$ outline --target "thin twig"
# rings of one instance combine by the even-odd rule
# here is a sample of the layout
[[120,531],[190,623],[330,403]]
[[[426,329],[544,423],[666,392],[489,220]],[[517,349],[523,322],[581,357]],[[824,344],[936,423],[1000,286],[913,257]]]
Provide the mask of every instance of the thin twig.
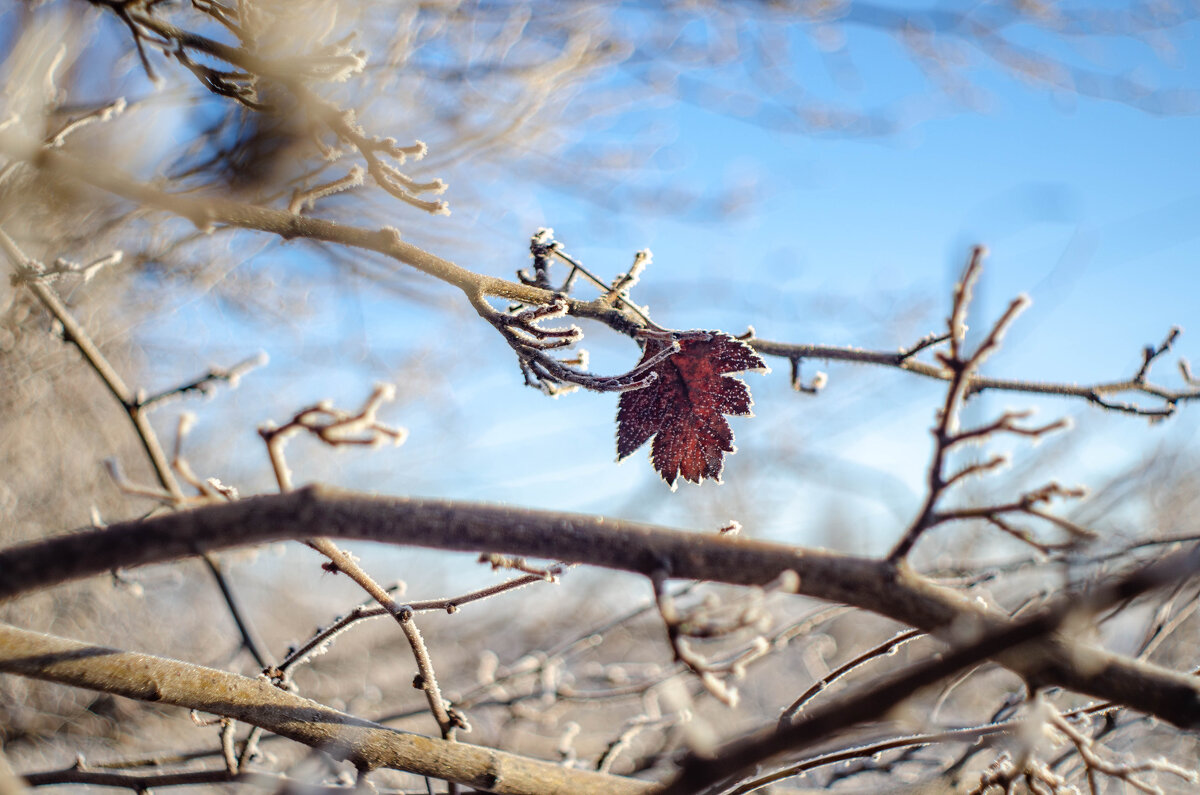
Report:
[[267,668],[271,666],[271,657],[255,631],[241,606],[240,601],[228,583],[224,571],[215,555],[205,553],[201,557],[221,592],[229,612],[239,631],[243,645],[251,654],[260,668]]
[[442,695],[429,653],[422,636],[413,619],[414,611],[406,605],[398,604],[391,595],[363,570],[352,557],[343,551],[327,538],[318,537],[307,540],[308,545],[328,558],[334,570],[345,574],[365,591],[391,615],[400,626],[412,650],[418,672],[413,685],[424,692],[431,712],[438,725],[443,739],[453,740],[458,728],[469,728],[465,718],[450,708]]
[[236,388],[241,378],[253,370],[266,365],[269,359],[265,353],[259,353],[229,367],[212,367],[204,374],[194,379],[142,398],[138,402],[143,409],[153,407],[173,398],[193,393],[205,395],[211,394],[216,384],[225,383],[231,388]]
[[889,656],[902,646],[926,634],[918,630],[908,630],[892,637],[846,662],[816,682],[789,706],[780,716],[779,723],[781,727],[791,724],[797,715],[801,714],[807,704],[831,685],[849,673],[873,660],[885,655]]
[[993,471],[1007,463],[1006,457],[998,456],[948,472],[948,458],[950,451],[969,442],[977,442],[1004,433],[1036,439],[1068,426],[1064,420],[1037,426],[1024,426],[1017,423],[1028,418],[1029,412],[1006,412],[993,422],[965,430],[959,428],[959,414],[969,393],[970,380],[984,362],[999,346],[1003,335],[1027,302],[1023,296],[1014,300],[978,346],[969,355],[965,350],[966,320],[973,287],[981,272],[984,248],[976,247],[954,291],[947,333],[948,350],[937,357],[950,376],[945,398],[933,430],[934,448],[926,480],[926,493],[920,510],[887,558],[894,563],[902,562],[924,533],[944,522],[974,518],[985,519],[994,527],[1033,546],[1045,555],[1057,547],[1037,541],[1027,532],[1014,528],[1005,521],[1005,514],[1020,513],[1047,521],[1068,532],[1078,541],[1093,538],[1094,534],[1082,527],[1041,510],[1040,506],[1055,497],[1081,498],[1083,491],[1066,489],[1054,484],[1022,496],[1016,503],[967,509],[944,510],[938,507],[948,490],[966,479]]
[[78,349],[90,367],[101,379],[110,393],[126,412],[140,440],[160,485],[173,497],[182,500],[183,493],[171,470],[165,454],[135,392],[130,389],[54,291],[40,280],[39,276],[43,269],[38,262],[26,257],[6,233],[0,229],[0,241],[14,267],[18,281],[29,289],[62,327],[64,338]]
[[809,758],[741,783],[735,788],[728,791],[725,795],[747,795],[765,786],[800,774],[816,768],[860,758],[869,758],[890,750],[958,742],[974,744],[984,739],[1013,732],[1021,727],[1017,721],[1004,722],[929,733],[903,736],[835,751]]
[[[292,489],[291,474],[284,455],[285,444],[291,436],[305,430],[330,446],[377,446],[384,443],[401,444],[407,432],[383,424],[376,419],[379,408],[394,396],[394,386],[380,383],[357,413],[337,410],[327,401],[301,410],[284,426],[265,425],[258,430],[265,442],[280,492],[285,493]],[[444,739],[453,740],[458,728],[470,728],[464,717],[450,708],[442,695],[428,650],[413,618],[414,611],[410,606],[399,604],[347,553],[327,537],[311,537],[305,543],[328,559],[330,571],[344,573],[372,597],[400,626],[411,648],[418,671],[414,686],[424,691],[432,714]]]

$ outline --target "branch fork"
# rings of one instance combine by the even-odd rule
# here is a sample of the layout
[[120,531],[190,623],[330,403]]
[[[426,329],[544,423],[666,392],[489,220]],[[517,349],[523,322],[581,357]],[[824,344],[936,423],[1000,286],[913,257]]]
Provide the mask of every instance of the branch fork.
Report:
[[[935,357],[949,375],[945,400],[938,412],[936,425],[933,429],[934,450],[928,473],[925,499],[917,516],[890,553],[888,560],[894,564],[903,561],[921,536],[936,525],[963,519],[985,519],[995,528],[1032,546],[1043,554],[1094,538],[1094,533],[1046,512],[1040,507],[1054,498],[1081,498],[1084,492],[1054,484],[1024,495],[1014,503],[965,509],[942,510],[939,505],[946,491],[967,479],[992,472],[1007,464],[1007,457],[999,455],[949,471],[949,453],[967,443],[980,443],[998,434],[1010,434],[1037,440],[1048,434],[1069,427],[1065,419],[1038,426],[1020,424],[1032,413],[1008,411],[990,423],[969,429],[959,428],[959,414],[971,391],[971,386],[982,364],[999,348],[1005,332],[1030,301],[1024,296],[1014,299],[975,349],[968,353],[965,346],[967,312],[986,252],[982,247],[975,247],[961,279],[955,286],[946,335],[929,336],[916,345],[913,351],[945,341],[947,350],[936,352]],[[1065,545],[1050,545],[1038,541],[1028,532],[1014,527],[1004,518],[1014,512],[1047,520],[1072,535],[1072,542]]]

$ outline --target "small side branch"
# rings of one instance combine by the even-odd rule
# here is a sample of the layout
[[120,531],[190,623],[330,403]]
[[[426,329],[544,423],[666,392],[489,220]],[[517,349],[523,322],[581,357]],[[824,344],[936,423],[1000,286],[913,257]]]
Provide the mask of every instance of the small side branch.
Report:
[[1054,497],[1082,497],[1082,491],[1064,489],[1056,484],[1025,495],[1014,504],[961,510],[942,511],[938,506],[948,490],[969,478],[992,472],[1007,463],[1006,457],[996,456],[950,471],[949,453],[967,443],[981,442],[999,434],[1008,434],[1035,439],[1068,427],[1062,420],[1038,426],[1020,424],[1031,415],[1027,412],[1006,412],[993,422],[970,429],[959,428],[959,414],[970,392],[972,380],[988,357],[999,348],[1005,332],[1029,301],[1023,295],[1013,300],[979,345],[969,354],[965,349],[966,321],[973,288],[981,273],[984,248],[976,247],[954,291],[946,336],[947,350],[936,355],[949,377],[945,398],[933,429],[934,449],[927,477],[926,495],[918,513],[887,558],[893,564],[904,560],[921,536],[931,528],[948,521],[972,518],[986,519],[994,527],[1047,553],[1056,547],[1039,542],[1030,534],[1009,525],[1005,519],[1007,514],[1020,513],[1050,521],[1071,534],[1075,541],[1092,538],[1091,532],[1046,513],[1040,507]]
[[480,295],[471,300],[478,313],[498,330],[517,355],[527,384],[551,395],[557,395],[576,387],[603,392],[618,392],[642,388],[654,382],[658,375],[652,371],[659,363],[682,350],[679,341],[670,341],[654,355],[627,372],[616,376],[599,376],[580,369],[587,366],[586,352],[580,352],[574,359],[556,359],[547,351],[568,347],[583,339],[582,330],[574,325],[562,328],[543,328],[539,322],[565,316],[569,310],[565,298],[557,298],[549,304],[506,313],[496,310]]
[[356,413],[334,408],[331,401],[326,400],[300,410],[284,426],[277,426],[272,423],[265,424],[257,430],[265,443],[280,492],[292,490],[292,476],[284,454],[287,441],[297,433],[308,432],[327,445],[335,447],[345,446],[378,447],[387,444],[400,445],[406,440],[408,431],[381,423],[376,417],[380,406],[394,398],[395,388],[392,384],[379,384]]
[[236,388],[241,378],[250,372],[267,364],[269,360],[265,352],[261,352],[229,367],[212,367],[204,374],[192,380],[148,396],[139,397],[139,405],[143,408],[154,407],[164,402],[190,394],[211,395],[218,384],[224,383],[231,388]]
[[[329,446],[359,446],[376,447],[386,443],[401,444],[407,436],[406,431],[383,424],[376,418],[379,408],[394,397],[394,385],[380,383],[356,413],[335,409],[329,400],[301,410],[284,426],[264,425],[259,432],[264,441],[281,493],[292,490],[292,476],[284,455],[284,449],[289,438],[300,431],[307,431]],[[354,558],[326,537],[311,537],[305,543],[328,559],[326,570],[345,574],[357,584],[399,624],[412,651],[418,672],[413,685],[424,692],[443,739],[453,740],[458,728],[470,729],[464,717],[450,708],[442,695],[428,650],[413,618],[415,611],[409,606],[400,604],[363,569]]]

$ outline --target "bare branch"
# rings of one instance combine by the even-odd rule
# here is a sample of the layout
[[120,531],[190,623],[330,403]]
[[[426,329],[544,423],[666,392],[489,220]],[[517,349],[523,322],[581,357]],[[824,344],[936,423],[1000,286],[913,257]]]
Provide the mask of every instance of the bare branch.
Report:
[[[19,161],[36,161],[37,165],[65,178],[81,181],[143,205],[184,217],[205,231],[219,225],[264,231],[287,239],[300,238],[337,243],[378,252],[463,290],[479,311],[481,296],[496,296],[532,305],[547,304],[561,296],[549,289],[476,274],[401,240],[396,229],[365,229],[216,197],[200,197],[164,192],[97,163],[85,163],[65,152],[42,149],[38,142],[0,128],[0,152]],[[1157,385],[1129,380],[1080,385],[991,378],[972,374],[966,385],[966,395],[992,390],[1082,398],[1105,409],[1154,418],[1171,416],[1183,402],[1200,400],[1200,388],[1189,382],[1187,389],[1171,390]],[[778,343],[756,338],[744,340],[760,353],[798,361],[811,358],[889,366],[945,382],[953,377],[948,368],[919,361],[910,350],[891,352],[829,346]],[[628,318],[600,299],[584,302],[567,298],[569,315],[603,320],[613,326],[629,327]],[[1112,396],[1124,393],[1142,394],[1162,400],[1162,407],[1146,407],[1114,400]]]
[[396,731],[332,709],[276,688],[264,679],[249,678],[192,664],[68,640],[0,625],[0,671],[52,681],[166,705],[173,705],[230,718],[257,726],[348,761],[363,771],[386,767],[464,784],[486,791],[516,795],[552,788],[581,795],[629,795],[652,792],[652,784],[620,777],[572,769],[500,751]]
[[[291,677],[291,670],[319,653],[323,653],[337,636],[360,621],[391,614],[384,606],[369,607],[375,599],[356,607],[346,615],[338,618],[328,627],[319,628],[310,639],[288,653],[286,658],[277,666],[264,666],[264,672],[281,686],[286,686]],[[557,566],[547,571],[547,577],[540,574],[531,574],[454,597],[405,603],[404,606],[413,612],[442,611],[453,614],[457,612],[461,606],[541,582],[556,582],[565,567]],[[388,588],[389,593],[396,589]]]
[[210,395],[217,383],[225,383],[231,388],[236,388],[241,378],[255,369],[265,366],[268,362],[268,356],[262,352],[226,368],[212,366],[206,373],[195,379],[146,397],[141,397],[139,402],[142,407],[152,407],[174,398],[192,393]]
[[[720,535],[683,532],[608,518],[464,503],[365,496],[317,485],[285,494],[246,498],[234,503],[214,504],[0,551],[0,599],[112,569],[177,559],[205,551],[276,540],[312,538],[314,534],[454,550],[541,557],[649,574],[666,567],[674,577],[740,584],[766,585],[792,570],[799,576],[798,594],[859,607],[936,634],[975,625],[983,631],[1011,626],[1008,616],[954,589],[938,585],[905,568],[874,560]],[[1182,726],[1200,725],[1200,680],[1078,641],[1066,646],[1052,641],[1031,652],[997,660],[1029,680],[1058,685],[1128,706]],[[1177,579],[1189,575],[1200,562],[1200,552],[1186,551],[1167,557],[1157,570]]]
[[[308,431],[329,446],[378,446],[385,443],[402,444],[408,432],[378,422],[377,413],[383,403],[394,398],[394,386],[380,383],[356,413],[335,409],[328,400],[302,410],[283,426],[266,425],[260,428],[281,492],[289,492],[292,487],[290,470],[285,462],[283,450],[289,437],[301,431]],[[412,650],[418,671],[414,686],[423,691],[444,739],[453,740],[458,728],[469,728],[464,718],[452,710],[443,697],[428,650],[413,618],[413,608],[399,604],[350,555],[324,536],[314,536],[305,540],[306,544],[327,558],[329,571],[344,573],[367,592],[400,626]]]
[[[1104,409],[1149,418],[1172,417],[1180,404],[1200,401],[1200,382],[1190,378],[1185,368],[1184,377],[1188,388],[1172,389],[1146,381],[1140,382],[1132,379],[1083,384],[1061,383],[999,378],[974,374],[968,379],[967,394],[971,396],[987,391],[1007,392],[1078,398]],[[866,350],[862,348],[785,343],[762,339],[755,336],[744,340],[761,354],[799,361],[813,359],[892,367],[930,379],[945,381],[951,380],[952,372],[944,366],[932,364],[911,357],[904,351],[897,352]],[[1122,394],[1139,394],[1162,401],[1160,406],[1148,406],[1115,400],[1114,396]]]
[[837,681],[858,668],[882,656],[894,654],[900,647],[924,635],[920,630],[908,630],[892,637],[846,662],[816,682],[788,707],[782,713],[779,720],[780,728],[792,724],[796,717],[801,714],[807,704]]

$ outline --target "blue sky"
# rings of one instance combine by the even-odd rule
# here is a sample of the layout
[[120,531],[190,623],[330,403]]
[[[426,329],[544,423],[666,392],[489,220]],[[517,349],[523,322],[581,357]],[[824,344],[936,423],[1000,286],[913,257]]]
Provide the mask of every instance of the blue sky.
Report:
[[[1160,341],[1172,324],[1197,328],[1200,316],[1200,241],[1200,117],[1156,116],[1116,102],[1052,96],[1005,77],[983,75],[992,95],[987,113],[945,111],[892,137],[867,139],[786,135],[681,103],[660,112],[673,127],[681,177],[718,184],[749,175],[761,191],[756,211],[729,224],[681,223],[653,217],[600,219],[592,205],[573,205],[557,193],[543,194],[535,210],[503,219],[496,231],[514,241],[534,223],[549,223],[585,262],[617,273],[635,248],[650,246],[656,258],[643,283],[643,298],[711,280],[714,294],[706,300],[650,302],[659,321],[675,327],[710,326],[741,332],[751,322],[767,338],[894,349],[943,323],[949,289],[973,243],[984,243],[991,251],[976,310],[993,319],[1015,294],[1028,293],[1034,301],[987,370],[997,375],[1085,382],[1120,378],[1136,370],[1142,346]],[[930,391],[902,410],[887,408],[894,421],[871,419],[852,443],[852,459],[889,461],[889,473],[917,489],[924,470],[925,430],[933,419]],[[1097,417],[1098,412],[1061,401],[1042,403],[1043,412],[1082,413],[1081,421],[1104,424],[1104,434],[1117,434],[1124,450],[1146,430],[1143,420]],[[1152,75],[1159,84],[1200,88],[1200,46],[1180,51],[1177,65]],[[759,404],[759,416],[792,415],[803,425],[806,398],[772,394],[772,405]],[[889,293],[896,316],[916,310],[920,318],[905,335],[877,320]],[[834,365],[825,401],[842,401],[839,380],[864,377],[861,369]],[[1195,434],[1194,419],[1186,415],[1151,433]],[[885,78],[896,55],[883,52],[863,70]],[[1080,474],[1129,463],[1108,451]],[[1185,333],[1175,350],[1196,360],[1200,343]],[[1157,368],[1164,381],[1178,383],[1172,358]],[[879,417],[879,397],[856,409]],[[690,501],[695,487],[684,487],[672,500]],[[992,405],[1019,404],[1020,397],[991,398]],[[870,94],[903,92],[875,85]],[[756,393],[770,390],[750,375]]]
[[[787,134],[686,103],[656,104],[582,136],[576,145],[609,144],[652,124],[668,179],[717,194],[724,185],[748,185],[754,201],[730,219],[611,211],[530,179],[503,178],[479,189],[487,203],[456,203],[453,179],[447,198],[471,230],[471,240],[434,250],[473,269],[507,277],[526,262],[527,238],[538,226],[553,226],[566,248],[603,276],[622,272],[638,248],[651,247],[656,257],[635,294],[664,325],[743,331],[748,323],[769,339],[895,349],[943,325],[952,283],[973,243],[991,249],[973,324],[980,329],[1020,292],[1034,300],[987,372],[1012,377],[1088,382],[1125,377],[1138,368],[1141,346],[1160,341],[1172,324],[1186,328],[1176,352],[1200,362],[1200,229],[1200,116],[1149,114],[1122,103],[1048,92],[982,67],[968,76],[988,93],[984,111],[967,111],[931,97],[899,50],[875,33],[850,38],[862,88],[841,98],[868,107],[894,101],[919,110],[921,120],[889,137]],[[830,372],[828,390],[817,398],[790,393],[783,361],[771,376],[746,376],[757,400],[755,419],[733,421],[741,451],[727,462],[726,483],[666,491],[641,452],[614,466],[615,395],[575,394],[552,400],[522,386],[513,356],[491,329],[473,320],[453,288],[431,287],[437,306],[414,305],[385,292],[349,285],[336,299],[314,297],[314,314],[284,335],[258,330],[199,300],[183,306],[166,321],[195,345],[196,359],[177,358],[159,374],[189,373],[215,349],[230,355],[264,348],[273,356],[272,375],[248,378],[240,390],[201,410],[201,424],[238,428],[239,474],[266,489],[253,425],[327,396],[350,406],[377,380],[399,380],[402,402],[387,415],[413,432],[404,448],[333,456],[311,447],[297,479],[324,479],[382,492],[502,501],[538,507],[596,511],[701,528],[747,517],[753,533],[808,543],[830,543],[820,529],[833,514],[868,527],[859,543],[877,550],[918,502],[940,387],[901,373],[842,365],[807,364]],[[1144,420],[1107,416],[1080,403],[1006,396],[982,400],[977,416],[1009,406],[1038,405],[1044,418],[1071,415],[1091,439],[1062,465],[1062,478],[1089,481],[1137,460],[1146,445],[1198,438],[1200,405],[1148,430]],[[1093,55],[1113,71],[1131,70],[1153,84],[1200,90],[1200,47],[1193,27],[1165,66],[1140,44],[1104,43]],[[631,343],[589,326],[586,343],[597,371],[628,370],[638,355]],[[1167,383],[1178,383],[1171,356],[1156,371]],[[396,364],[418,350],[412,369]]]

